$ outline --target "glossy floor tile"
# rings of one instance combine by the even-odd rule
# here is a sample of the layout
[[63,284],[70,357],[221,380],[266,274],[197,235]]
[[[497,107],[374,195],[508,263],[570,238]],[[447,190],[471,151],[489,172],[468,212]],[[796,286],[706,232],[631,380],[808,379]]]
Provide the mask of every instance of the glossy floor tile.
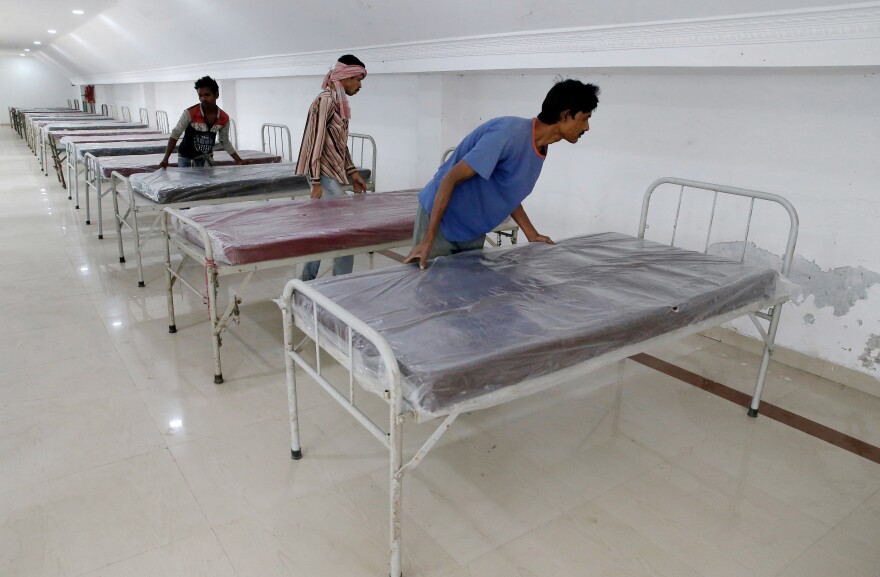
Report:
[[[153,243],[144,252],[145,287],[139,287],[129,236],[125,236],[127,263],[119,263],[113,220],[106,218],[104,241],[54,180],[40,174],[34,156],[8,127],[0,127],[0,346],[0,577],[167,577],[388,576],[389,469],[386,450],[304,374],[297,374],[302,460],[292,461],[280,314],[273,302],[295,270],[276,270],[257,275],[242,297],[241,319],[222,335],[223,385],[214,385],[207,310],[201,298],[179,287],[174,290],[177,333],[169,334],[160,245]],[[403,565],[406,577],[754,577],[875,577],[880,574],[880,466],[767,418],[749,419],[742,408],[635,362],[623,361],[580,376],[531,397],[462,416],[404,482]],[[870,443],[880,443],[880,400],[791,368],[770,364],[766,400]],[[749,394],[758,367],[756,357],[699,335],[653,349],[648,353]],[[407,458],[415,454],[439,423],[405,424],[403,444]],[[358,390],[366,414],[378,424],[388,423],[387,406],[380,398]],[[324,373],[343,391],[348,391],[345,370],[327,358]],[[241,279],[223,278],[220,289],[223,300]],[[355,269],[366,269],[369,260],[358,257]]]

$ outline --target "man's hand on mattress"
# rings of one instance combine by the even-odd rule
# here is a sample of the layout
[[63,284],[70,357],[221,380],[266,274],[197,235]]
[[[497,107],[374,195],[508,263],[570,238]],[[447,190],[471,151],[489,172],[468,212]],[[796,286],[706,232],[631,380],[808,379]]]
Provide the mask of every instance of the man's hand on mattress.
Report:
[[527,240],[530,242],[542,242],[553,245],[555,243],[552,239],[547,236],[539,234],[537,234]]
[[366,185],[363,179],[359,173],[355,172],[351,174],[351,179],[353,187],[353,191],[356,193],[361,193],[366,192]]
[[311,198],[314,199],[320,199],[322,196],[322,188],[320,184],[313,184],[311,188]]
[[415,246],[414,246],[403,262],[406,263],[414,262],[418,261],[420,269],[425,270],[429,253],[432,245],[421,242]]
[[169,162],[167,158],[163,158],[163,160],[158,164],[159,168],[163,170],[167,169]]

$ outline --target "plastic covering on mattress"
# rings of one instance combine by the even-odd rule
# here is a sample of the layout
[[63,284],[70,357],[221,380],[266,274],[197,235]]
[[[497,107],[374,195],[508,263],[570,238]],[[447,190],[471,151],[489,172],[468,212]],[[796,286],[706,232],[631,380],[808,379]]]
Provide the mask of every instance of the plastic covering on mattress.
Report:
[[84,143],[76,146],[77,159],[82,160],[87,152],[97,157],[121,155],[152,154],[164,152],[168,145],[168,138],[165,139],[153,139],[141,141],[118,141],[91,143]]
[[111,142],[127,142],[147,140],[158,140],[163,139],[167,142],[171,134],[163,134],[156,130],[146,129],[133,129],[125,131],[76,131],[72,132],[64,131],[53,132],[49,133],[50,137],[54,140],[59,141],[61,145],[90,143]]
[[[138,194],[160,204],[281,192],[293,192],[292,196],[308,194],[311,188],[306,177],[294,175],[295,165],[291,162],[265,165],[249,165],[178,169],[172,168],[147,174],[135,174],[130,179],[132,189]],[[369,170],[360,173],[369,175]]]
[[[111,156],[102,158],[100,162],[102,177],[109,178],[113,172],[117,172],[124,176],[129,176],[140,173],[152,172],[159,169],[159,164],[164,157],[164,153],[158,154],[129,155],[121,156]],[[238,155],[252,164],[269,164],[282,162],[281,156],[266,152],[253,150],[237,150]],[[225,166],[234,164],[232,157],[224,151],[218,151],[213,154],[213,160],[214,166]],[[169,156],[169,166],[177,166],[177,153]]]
[[92,129],[126,129],[130,128],[134,129],[145,128],[149,126],[138,123],[124,123],[116,121],[97,121],[89,120],[87,121],[39,122],[34,123],[40,127],[41,134],[44,136],[50,132],[61,130],[70,131],[76,131]]
[[[234,265],[319,254],[327,252],[411,240],[418,203],[417,190],[395,192],[354,194],[343,197],[316,199],[307,198],[275,202],[252,202],[194,207],[186,211],[186,216],[204,227],[211,241],[215,261]],[[204,247],[204,241],[196,229],[187,223],[177,222],[179,233],[195,244]]]
[[[521,387],[512,387],[533,378],[539,381],[565,368],[622,348],[753,305],[765,305],[789,287],[775,270],[681,249],[616,233],[604,233],[566,239],[555,245],[536,243],[509,248],[470,252],[436,259],[426,271],[407,265],[314,281],[308,284],[380,333],[393,349],[401,371],[403,399],[423,418],[503,403]],[[354,374],[362,386],[380,395],[387,388],[380,377],[385,373],[374,345],[354,334]],[[327,343],[347,352],[347,329],[325,312],[319,312],[322,344]],[[297,292],[294,305],[296,325],[314,337],[312,301]]]

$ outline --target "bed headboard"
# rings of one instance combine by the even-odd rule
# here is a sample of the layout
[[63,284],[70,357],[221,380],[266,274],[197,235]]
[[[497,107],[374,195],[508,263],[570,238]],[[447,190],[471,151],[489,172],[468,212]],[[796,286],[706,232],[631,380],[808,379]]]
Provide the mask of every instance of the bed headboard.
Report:
[[292,163],[292,144],[290,130],[286,125],[280,124],[267,123],[262,125],[261,130],[262,150],[282,157],[282,159]]
[[685,189],[696,194],[712,195],[712,207],[705,242],[704,252],[708,253],[719,195],[732,195],[749,199],[748,213],[743,224],[742,249],[740,260],[744,261],[753,219],[756,199],[778,204],[787,212],[789,221],[786,246],[782,258],[781,274],[788,275],[790,270],[798,234],[799,219],[794,206],[785,198],[776,194],[672,177],[663,177],[653,182],[648,188],[644,195],[638,233],[638,238],[645,238],[645,231],[649,228],[648,219],[649,209],[653,194],[663,185],[672,185],[672,187],[665,186],[664,190],[678,188],[678,197],[670,245],[675,246]]

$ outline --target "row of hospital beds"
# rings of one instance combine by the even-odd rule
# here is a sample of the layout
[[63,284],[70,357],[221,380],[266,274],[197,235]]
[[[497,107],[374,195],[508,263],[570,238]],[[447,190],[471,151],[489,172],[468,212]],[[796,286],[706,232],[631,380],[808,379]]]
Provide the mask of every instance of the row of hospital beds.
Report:
[[[297,388],[303,379],[320,387],[389,451],[389,566],[392,577],[402,576],[402,487],[405,476],[421,463],[461,414],[506,403],[582,377],[592,369],[747,315],[765,343],[748,414],[756,417],[783,304],[790,298],[789,274],[798,233],[798,214],[787,199],[770,193],[676,178],[661,178],[647,187],[634,236],[612,231],[564,239],[555,244],[517,244],[516,223],[503,222],[494,233],[507,235],[512,244],[500,247],[502,236],[495,236],[488,249],[436,259],[425,271],[407,264],[307,282],[291,280],[280,296],[292,459],[304,457],[298,424]],[[409,248],[418,201],[416,190],[357,195],[336,199],[311,200],[307,181],[292,175],[289,131],[278,125],[264,126],[262,151],[251,151],[262,164],[155,172],[160,156],[141,140],[66,141],[69,176],[76,183],[77,162],[84,166],[87,198],[94,193],[99,209],[108,184],[113,203],[120,259],[124,263],[123,234],[133,235],[140,286],[144,286],[143,244],[161,235],[170,333],[176,333],[174,286],[181,286],[198,294],[207,306],[216,383],[222,383],[221,336],[240,315],[244,287],[262,270],[348,255],[381,254],[399,260],[393,249]],[[757,211],[780,232],[782,263],[779,271],[744,262]],[[735,229],[743,248],[739,260],[713,255],[710,250],[719,205],[724,207],[725,238]],[[349,147],[362,150],[358,163],[373,193],[376,189],[376,146],[368,135],[354,135]],[[403,426],[407,421],[440,423],[418,450],[404,457]],[[387,407],[387,420],[378,424],[361,406],[364,395],[379,397]],[[243,275],[224,309],[217,301],[220,281],[233,275]],[[328,358],[344,368],[347,378],[335,381],[327,372]],[[686,250],[682,245],[705,231],[703,250]],[[704,220],[702,228],[680,225],[684,214]],[[153,217],[149,223],[139,222],[138,215]],[[695,202],[706,214],[687,208]]]

